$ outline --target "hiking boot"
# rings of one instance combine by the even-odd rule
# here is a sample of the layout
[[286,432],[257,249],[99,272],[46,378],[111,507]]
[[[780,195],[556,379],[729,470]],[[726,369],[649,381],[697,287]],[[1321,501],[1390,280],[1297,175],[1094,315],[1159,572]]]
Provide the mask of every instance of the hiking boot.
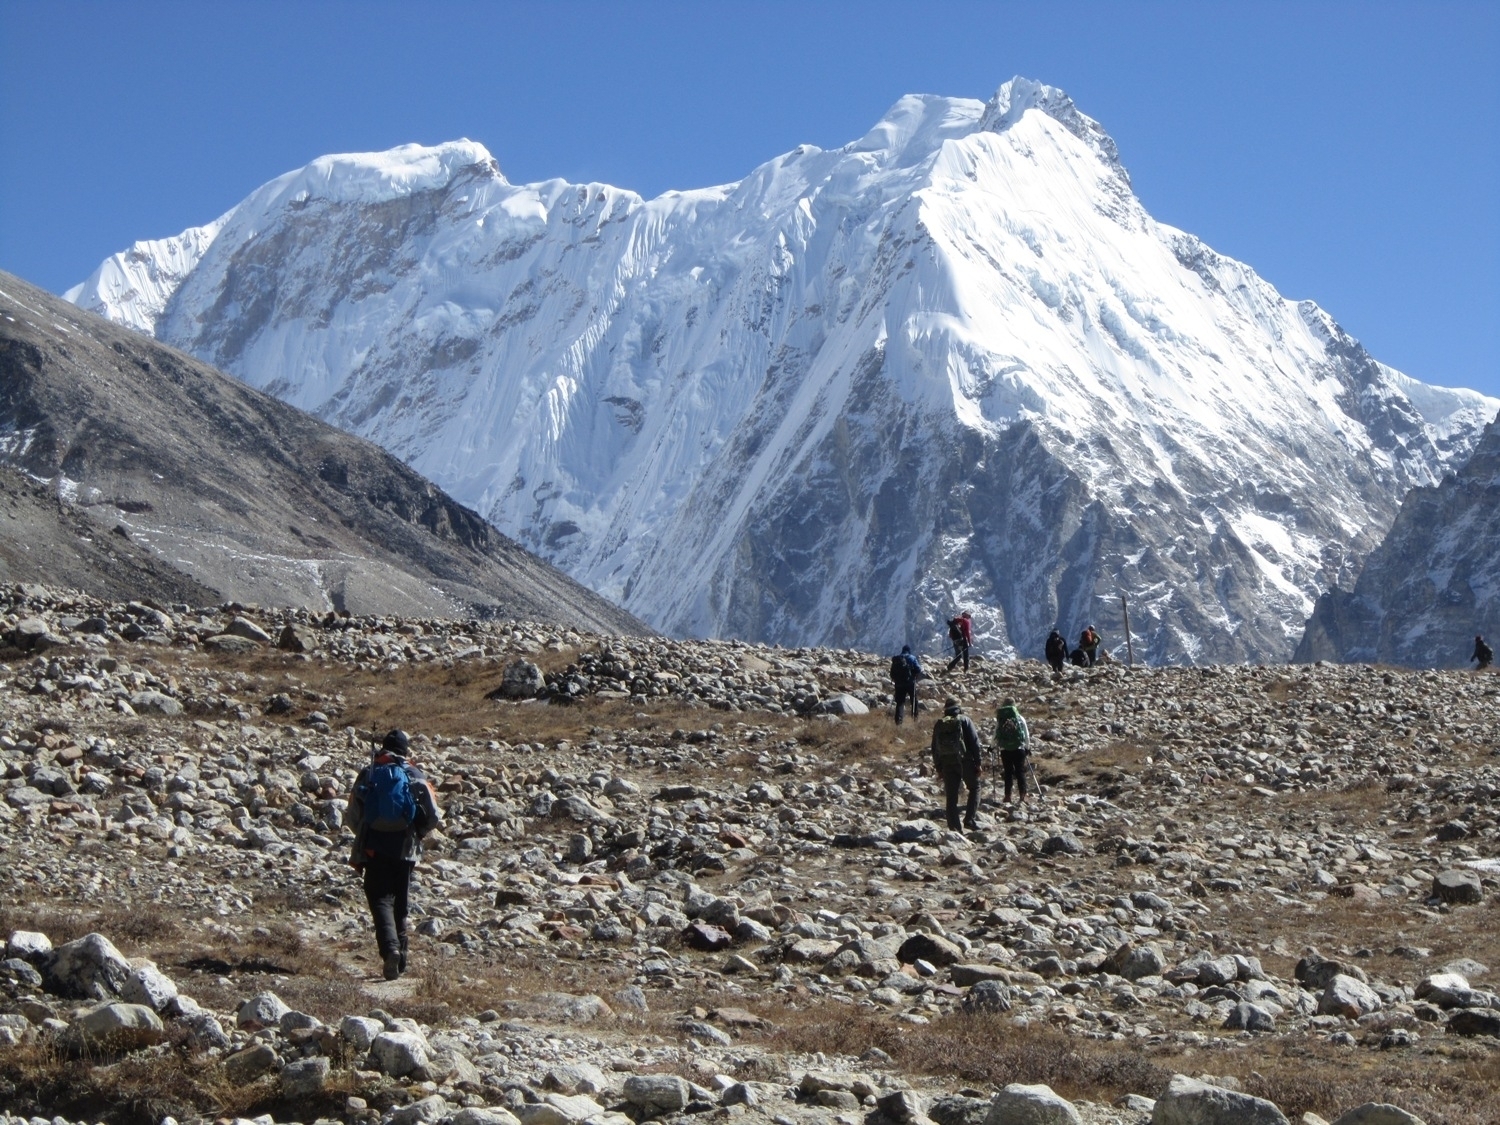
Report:
[[383,959],[383,976],[385,980],[390,981],[396,980],[402,973],[401,957],[399,953],[394,951],[385,955]]

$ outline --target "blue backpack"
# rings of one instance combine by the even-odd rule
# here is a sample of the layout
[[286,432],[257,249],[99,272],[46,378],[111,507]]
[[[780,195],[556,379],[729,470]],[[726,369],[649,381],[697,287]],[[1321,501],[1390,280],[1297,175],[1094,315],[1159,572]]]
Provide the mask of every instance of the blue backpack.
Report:
[[410,778],[405,765],[399,761],[372,765],[366,783],[364,793],[363,822],[367,828],[377,832],[404,833],[412,827],[417,815],[417,802],[412,792]]

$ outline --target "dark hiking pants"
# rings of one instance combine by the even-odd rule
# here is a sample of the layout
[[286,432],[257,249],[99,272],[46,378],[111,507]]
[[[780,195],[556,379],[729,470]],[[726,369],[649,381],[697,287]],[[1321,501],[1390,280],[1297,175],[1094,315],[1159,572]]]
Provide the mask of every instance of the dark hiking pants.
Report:
[[969,669],[969,654],[970,646],[962,640],[953,641],[955,656],[947,667],[947,671],[951,672],[961,662],[966,673]]
[[895,722],[899,725],[902,721],[904,709],[908,704],[914,721],[919,716],[919,707],[916,697],[916,681],[909,681],[896,684]]
[[406,927],[410,878],[415,865],[411,862],[380,857],[369,859],[364,868],[364,890],[373,921],[378,948],[382,960],[394,953],[399,955],[404,968],[408,943]]
[[958,769],[949,767],[943,774],[946,803],[946,819],[949,828],[956,831],[960,828],[958,801],[960,786],[967,787],[967,802],[963,826],[974,827],[979,801],[979,761],[965,758]]
[[1027,752],[1023,750],[1001,750],[1004,790],[1004,798],[1007,803],[1011,800],[1013,781],[1019,788],[1019,799],[1024,802],[1026,795],[1026,768]]

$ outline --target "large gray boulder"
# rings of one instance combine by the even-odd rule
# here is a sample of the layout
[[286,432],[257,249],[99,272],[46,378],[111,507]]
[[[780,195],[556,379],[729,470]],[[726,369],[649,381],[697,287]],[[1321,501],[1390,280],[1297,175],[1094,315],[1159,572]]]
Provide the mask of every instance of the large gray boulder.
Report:
[[330,1060],[322,1055],[292,1061],[284,1066],[280,1075],[280,1082],[283,1095],[289,1098],[304,1098],[314,1096],[322,1092],[326,1085],[330,1071]]
[[275,993],[267,991],[248,998],[239,1007],[236,1013],[237,1026],[250,1030],[269,1027],[279,1027],[281,1018],[291,1010]]
[[84,1045],[115,1050],[132,1050],[162,1042],[166,1036],[164,1024],[156,1012],[143,1005],[117,1002],[108,1002],[90,1009],[73,1022],[72,1029]]
[[680,1112],[691,1102],[691,1089],[685,1080],[675,1075],[665,1074],[633,1075],[627,1078],[624,1084],[624,1096],[626,1101],[635,1106],[648,1116],[659,1114]]
[[500,685],[490,694],[494,697],[509,699],[519,699],[534,698],[542,694],[546,688],[545,677],[541,668],[534,663],[523,659],[517,659],[508,664],[503,671]]
[[158,970],[154,964],[147,962],[131,971],[121,990],[122,999],[132,1003],[143,1004],[159,1014],[179,995],[176,984]]
[[1151,1115],[1151,1125],[1289,1125],[1288,1119],[1273,1103],[1241,1092],[1227,1090],[1179,1074],[1173,1076],[1166,1091],[1157,1099]]
[[1382,1006],[1381,998],[1370,986],[1343,974],[1338,974],[1329,981],[1318,1001],[1318,1014],[1337,1015],[1352,1019],[1380,1010]]
[[1391,1104],[1370,1102],[1351,1109],[1337,1118],[1331,1125],[1427,1125],[1423,1119]]
[[1480,876],[1473,870],[1458,868],[1441,872],[1434,877],[1432,886],[1431,895],[1443,902],[1454,904],[1473,904],[1481,902],[1483,898],[1483,888]]
[[426,1069],[429,1061],[428,1046],[421,1036],[413,1032],[401,1031],[386,1031],[375,1037],[370,1046],[370,1064],[372,1068],[394,1077],[403,1077]]
[[112,943],[101,934],[92,933],[57,947],[45,959],[42,971],[49,990],[69,998],[108,1000],[119,998],[132,972],[130,964]]
[[45,933],[18,930],[11,934],[6,944],[5,953],[6,958],[16,958],[30,962],[41,961],[53,948],[52,942]]
[[1049,1086],[1043,1084],[1031,1085],[1012,1083],[993,1096],[985,1125],[1081,1125],[1081,1118],[1071,1103],[1057,1095]]

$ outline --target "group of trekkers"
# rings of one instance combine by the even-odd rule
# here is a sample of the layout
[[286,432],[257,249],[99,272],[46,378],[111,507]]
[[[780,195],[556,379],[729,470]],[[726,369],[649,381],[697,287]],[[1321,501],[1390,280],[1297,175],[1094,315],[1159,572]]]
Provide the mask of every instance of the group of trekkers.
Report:
[[[958,799],[961,787],[968,791],[962,822],[962,829],[975,829],[979,802],[980,774],[983,749],[976,724],[964,712],[958,699],[951,696],[945,699],[943,716],[934,723],[930,747],[934,768],[944,787],[946,822],[951,831],[960,831]],[[1012,699],[1006,698],[997,710],[992,748],[998,752],[1002,769],[1005,801],[1009,805],[1014,790],[1020,803],[1026,796],[1026,771],[1029,764],[1030,742],[1028,727]],[[1031,775],[1032,785],[1036,787],[1034,770]]]

